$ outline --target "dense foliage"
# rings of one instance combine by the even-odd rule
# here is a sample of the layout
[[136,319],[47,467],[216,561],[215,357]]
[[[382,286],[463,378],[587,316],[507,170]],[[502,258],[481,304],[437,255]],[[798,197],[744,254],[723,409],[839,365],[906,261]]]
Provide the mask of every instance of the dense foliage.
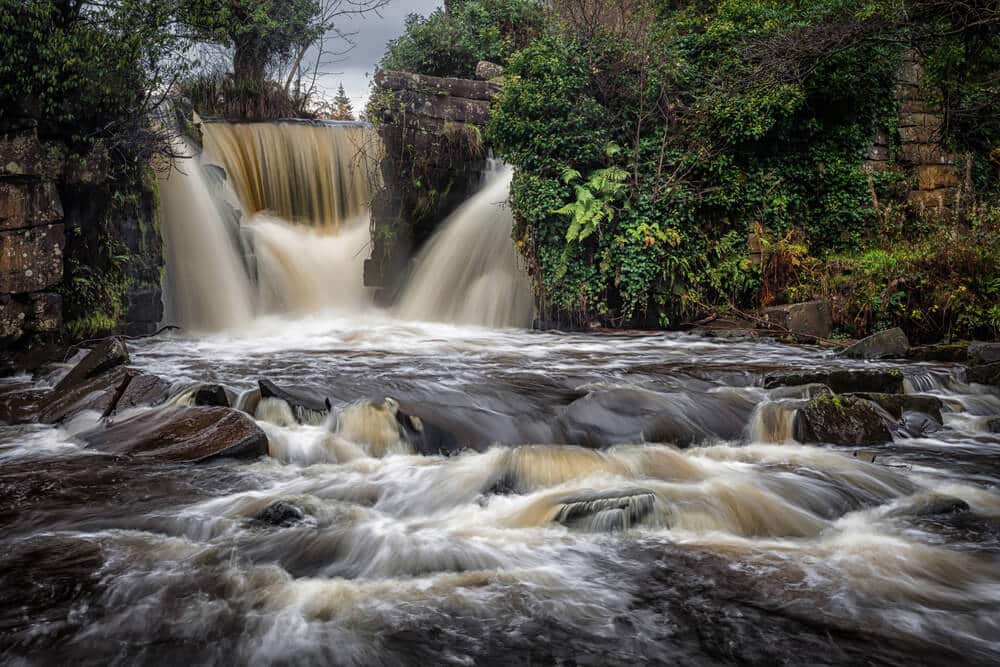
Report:
[[504,64],[512,53],[525,46],[541,31],[544,16],[541,5],[537,0],[456,0],[450,4],[449,10],[439,9],[424,18],[414,14],[408,17],[404,34],[398,39],[389,43],[381,65],[385,69],[417,72],[437,76],[471,77],[479,61],[483,60]]

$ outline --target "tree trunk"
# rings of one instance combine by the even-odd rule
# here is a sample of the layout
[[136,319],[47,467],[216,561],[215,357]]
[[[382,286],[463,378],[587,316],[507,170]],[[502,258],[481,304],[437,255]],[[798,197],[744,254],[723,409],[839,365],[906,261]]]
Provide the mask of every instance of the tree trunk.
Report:
[[233,65],[234,77],[237,84],[260,89],[265,79],[266,57],[252,40],[244,42],[236,42],[234,50]]

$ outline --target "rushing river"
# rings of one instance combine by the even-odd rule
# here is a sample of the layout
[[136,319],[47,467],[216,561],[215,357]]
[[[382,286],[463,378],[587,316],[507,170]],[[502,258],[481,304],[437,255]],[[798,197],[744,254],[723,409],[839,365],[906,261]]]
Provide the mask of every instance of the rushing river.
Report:
[[[685,335],[584,335],[449,327],[362,316],[300,320],[262,319],[238,336],[162,337],[131,343],[133,365],[171,380],[176,393],[195,382],[219,382],[238,392],[253,389],[260,378],[332,401],[334,417],[300,425],[284,410],[257,406],[257,420],[269,437],[269,458],[181,466],[133,460],[85,449],[74,435],[94,424],[96,413],[81,414],[61,426],[0,427],[1,660],[9,664],[632,664],[647,662],[678,664],[989,664],[1000,658],[1000,436],[985,432],[985,417],[1000,414],[1000,395],[963,384],[957,365],[848,363],[813,348]],[[792,441],[781,414],[797,405],[789,390],[763,390],[762,377],[776,370],[883,365],[904,370],[907,390],[938,395],[946,405],[942,430],[875,448],[805,446]],[[352,401],[387,397],[448,419],[473,449],[449,457],[416,455],[369,420],[350,420]],[[639,422],[648,404],[666,416],[660,445]],[[284,507],[288,521],[261,522],[262,511]],[[955,498],[968,504],[959,511],[935,511]],[[553,445],[568,435],[592,447]]]

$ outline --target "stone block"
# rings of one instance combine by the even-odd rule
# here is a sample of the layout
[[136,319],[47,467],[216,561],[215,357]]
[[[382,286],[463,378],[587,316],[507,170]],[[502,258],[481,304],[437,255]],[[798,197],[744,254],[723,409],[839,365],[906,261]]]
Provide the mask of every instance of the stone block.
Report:
[[870,161],[887,161],[889,156],[887,146],[878,144],[873,144],[869,151],[867,158]]
[[44,145],[39,141],[35,130],[0,135],[0,177],[12,177],[53,179],[58,175],[62,165],[62,156],[59,148]]
[[901,99],[899,102],[899,110],[900,114],[917,113],[941,113],[940,107],[923,99]]
[[64,227],[61,223],[18,230],[0,231],[0,293],[18,293],[39,291],[58,283],[63,277],[63,251],[65,243]]
[[25,305],[13,299],[9,294],[0,295],[0,340],[4,340],[13,341],[21,338],[24,333],[25,325],[27,318],[27,309]]
[[868,359],[897,358],[904,357],[909,349],[909,342],[905,333],[899,327],[878,332],[850,346],[841,353],[843,357],[858,359]]
[[941,129],[940,124],[932,124],[930,125],[917,125],[900,127],[899,132],[902,143],[924,143],[926,144],[935,143],[940,139]]
[[897,81],[909,85],[919,86],[923,80],[924,72],[922,67],[919,62],[913,61],[904,61],[899,70],[897,76]]
[[915,170],[918,181],[918,186],[919,190],[935,190],[941,188],[954,187],[959,185],[961,180],[958,170],[949,165],[919,165]]
[[808,302],[768,307],[765,312],[768,321],[795,334],[824,338],[829,337],[832,332],[832,310],[829,302],[824,300],[817,300]]
[[146,335],[155,332],[159,323],[163,319],[164,311],[162,292],[159,288],[153,287],[131,289],[127,294],[126,325],[128,335]]
[[502,87],[499,83],[490,81],[476,81],[467,79],[436,77],[389,70],[384,70],[377,73],[375,77],[376,86],[383,90],[398,91],[409,90],[435,96],[447,96],[463,98],[474,100],[491,100],[495,98]]
[[913,208],[920,213],[938,216],[943,216],[948,214],[952,205],[955,203],[956,195],[956,190],[953,188],[943,188],[929,191],[921,190],[911,191],[908,195],[908,200]]
[[901,112],[899,114],[899,127],[929,127],[940,128],[943,124],[943,116],[937,113],[917,112]]
[[62,304],[61,295],[55,293],[37,292],[29,295],[29,304],[28,327],[36,333],[56,333],[62,328]]
[[903,143],[900,148],[900,157],[904,161],[911,164],[936,164],[947,165],[954,164],[954,156],[949,153],[938,144],[930,143]]
[[0,182],[0,230],[18,229],[52,223],[62,220],[63,211],[58,192],[54,184],[47,182]]

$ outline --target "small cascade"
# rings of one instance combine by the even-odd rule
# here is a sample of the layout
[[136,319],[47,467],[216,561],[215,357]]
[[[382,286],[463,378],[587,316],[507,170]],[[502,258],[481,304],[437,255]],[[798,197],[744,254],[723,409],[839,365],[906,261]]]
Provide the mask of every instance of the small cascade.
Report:
[[481,190],[450,216],[417,257],[409,284],[402,296],[398,310],[399,315],[407,319],[440,321],[496,327],[526,327],[530,325],[534,310],[533,290],[511,240],[512,216],[507,200],[513,173],[510,168],[504,167],[491,175]]
[[[356,125],[314,125],[293,123],[213,124],[205,125],[205,150],[200,157],[181,160],[162,181],[163,230],[167,268],[167,321],[198,332],[240,328],[261,313],[305,314],[330,309],[357,311],[369,304],[369,295],[362,282],[363,264],[369,239],[367,205],[369,171],[357,157],[368,128]],[[180,154],[193,155],[191,148],[178,144]],[[221,163],[226,174],[220,178],[214,164]]]
[[369,173],[366,162],[360,158],[371,130],[363,126],[296,123],[207,123],[204,127],[205,160],[223,166],[244,211],[250,216],[265,211],[289,221],[335,231],[362,215],[368,205]]

